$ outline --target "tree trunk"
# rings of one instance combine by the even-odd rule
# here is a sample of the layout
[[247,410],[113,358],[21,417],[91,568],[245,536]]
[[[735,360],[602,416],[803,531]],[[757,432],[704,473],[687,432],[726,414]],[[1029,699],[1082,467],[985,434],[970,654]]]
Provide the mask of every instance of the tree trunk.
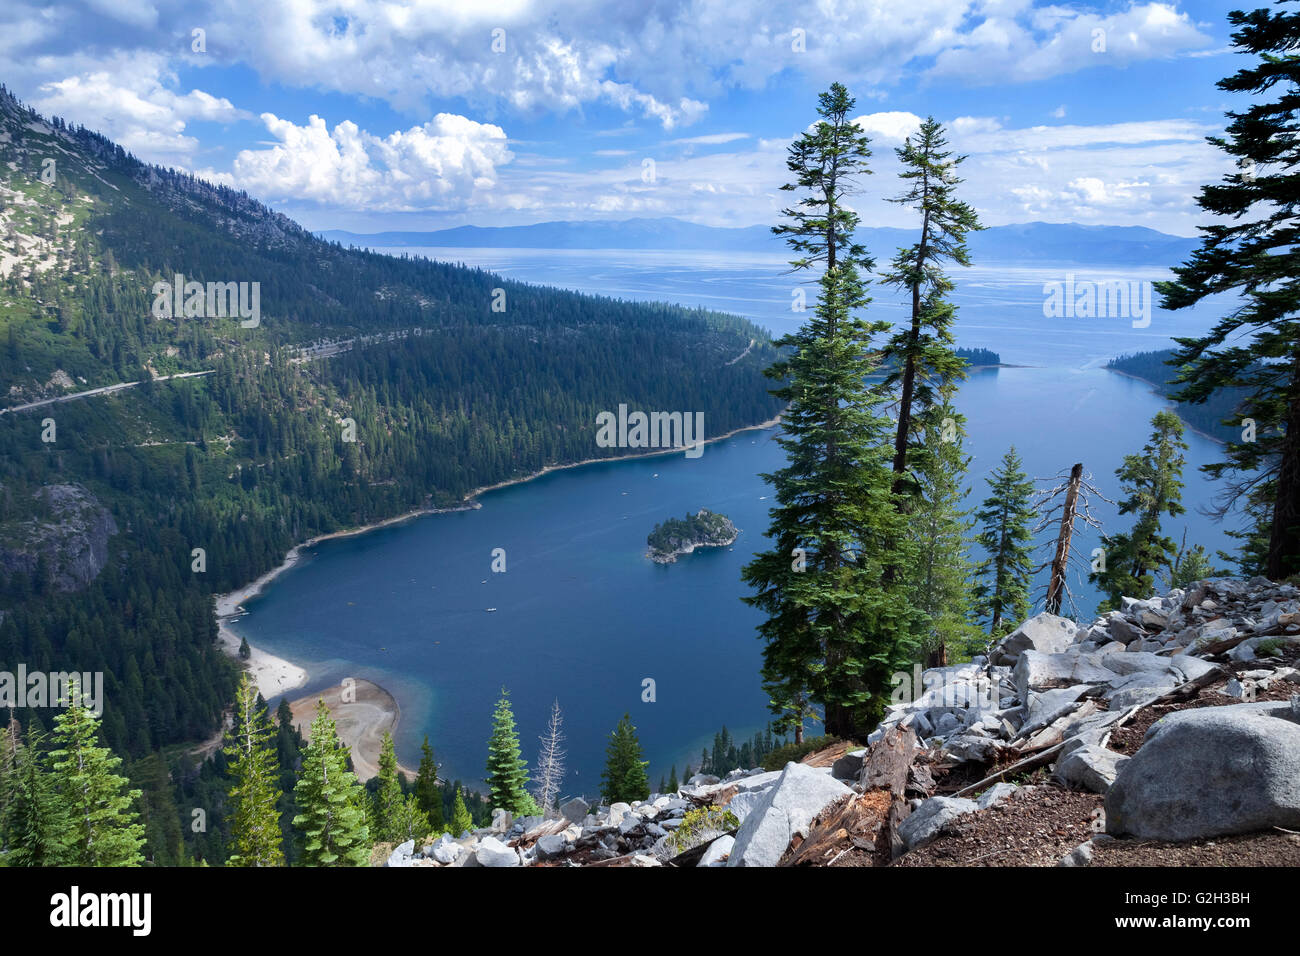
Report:
[[906,468],[907,441],[910,430],[911,410],[915,385],[916,343],[919,338],[920,318],[919,285],[912,288],[912,320],[908,353],[905,361],[901,387],[899,413],[895,441],[895,452],[891,468],[897,477],[893,486],[896,494],[900,491],[902,482],[901,477]]
[[1083,467],[1082,463],[1076,463],[1072,468],[1065,500],[1056,550],[1051,567],[1051,573],[1044,610],[1052,614],[1058,614],[1065,588],[1065,576],[1070,552],[1071,540]]
[[847,739],[852,737],[854,729],[851,711],[846,706],[838,705],[827,705],[825,709],[825,731],[830,736]]
[[[1266,576],[1274,580],[1280,580],[1296,572],[1300,563],[1300,396],[1290,402],[1276,481],[1276,494],[1272,519],[1266,569]],[[1300,355],[1293,361],[1292,390],[1300,388]]]

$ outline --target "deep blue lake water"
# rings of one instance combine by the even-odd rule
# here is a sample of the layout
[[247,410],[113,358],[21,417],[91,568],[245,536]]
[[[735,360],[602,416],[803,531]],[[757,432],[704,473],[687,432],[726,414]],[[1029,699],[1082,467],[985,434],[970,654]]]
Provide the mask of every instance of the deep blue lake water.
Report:
[[[236,628],[253,643],[308,667],[311,691],[349,677],[372,679],[394,693],[403,709],[396,740],[402,761],[414,767],[426,732],[448,777],[480,785],[493,704],[502,685],[511,691],[525,756],[532,765],[552,700],[558,699],[565,714],[569,770],[565,793],[597,793],[607,735],[624,712],[631,713],[650,764],[652,786],[673,763],[698,765],[700,749],[724,722],[739,736],[760,728],[768,718],[759,678],[758,614],[741,602],[740,568],[762,544],[770,490],[757,475],[781,465],[773,430],[745,432],[707,448],[698,460],[679,454],[570,469],[483,495],[481,510],[433,516],[316,548],[254,601]],[[1150,419],[1164,404],[1146,385],[1100,368],[1111,355],[1168,346],[1168,335],[1197,333],[1212,323],[1214,308],[1176,317],[1158,312],[1147,329],[1133,329],[1128,319],[1047,320],[1042,317],[1042,283],[1071,272],[1102,279],[1104,270],[1062,266],[1062,270],[974,269],[961,274],[959,341],[998,350],[1004,361],[1031,366],[974,372],[958,401],[968,420],[973,500],[984,497],[984,476],[1014,441],[1033,476],[1049,476],[1081,460],[1107,496],[1117,497],[1114,469],[1147,439]],[[791,280],[774,257],[727,258],[705,254],[550,252],[534,250],[437,250],[437,256],[493,268],[513,277],[627,298],[662,299],[738,312],[779,333],[801,320],[789,311]],[[728,514],[743,532],[733,549],[706,550],[663,567],[644,559],[645,537],[656,522],[703,507]],[[1189,431],[1183,519],[1166,522],[1167,531],[1213,549],[1229,547],[1222,528],[1195,512],[1215,490],[1195,469],[1219,456],[1218,445]],[[1098,598],[1085,582],[1074,580],[1080,614],[1090,617]],[[1111,507],[1098,501],[1097,512],[1111,529],[1127,529]],[[506,549],[507,572],[491,573],[492,549]],[[643,679],[656,681],[656,702],[642,702]],[[880,309],[897,308],[880,293]]]

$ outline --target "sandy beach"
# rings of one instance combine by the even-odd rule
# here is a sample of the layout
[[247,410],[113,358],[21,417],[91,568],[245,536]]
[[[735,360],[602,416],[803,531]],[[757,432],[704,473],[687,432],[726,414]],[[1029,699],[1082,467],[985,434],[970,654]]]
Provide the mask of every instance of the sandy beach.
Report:
[[[354,768],[360,781],[364,782],[377,774],[383,732],[394,732],[400,718],[400,710],[394,697],[378,685],[363,679],[356,679],[352,688],[351,700],[344,703],[342,686],[336,686],[294,700],[290,703],[295,725],[305,737],[309,736],[311,723],[315,716],[318,700],[323,698],[336,723],[338,736],[350,749]],[[399,764],[399,770],[413,780],[416,771]]]
[[[284,659],[271,654],[250,644],[250,657],[245,663],[262,697],[272,705],[281,696],[302,686],[307,682],[308,674],[306,670]],[[239,660],[240,637],[228,628],[224,620],[219,620],[219,642],[225,652]]]

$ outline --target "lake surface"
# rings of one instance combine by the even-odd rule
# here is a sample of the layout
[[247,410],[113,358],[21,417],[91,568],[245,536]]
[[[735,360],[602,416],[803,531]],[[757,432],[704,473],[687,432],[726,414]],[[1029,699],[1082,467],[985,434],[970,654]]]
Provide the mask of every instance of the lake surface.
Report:
[[[574,468],[483,495],[480,510],[425,517],[358,537],[323,543],[268,588],[234,627],[254,644],[305,665],[313,676],[308,692],[350,677],[372,679],[395,694],[403,711],[396,741],[402,762],[414,767],[426,732],[448,777],[480,787],[493,706],[502,685],[510,689],[524,753],[532,766],[552,700],[564,708],[569,772],[564,793],[597,793],[608,734],[625,711],[631,714],[650,764],[652,787],[672,764],[699,766],[699,753],[722,724],[744,737],[769,719],[759,681],[758,613],[742,603],[741,568],[763,544],[770,490],[757,475],[781,466],[771,430],[746,432],[708,447],[698,460],[672,455]],[[1005,361],[1034,367],[979,370],[962,387],[958,404],[968,419],[972,501],[987,494],[983,478],[1014,441],[1032,476],[1047,477],[1081,460],[1107,497],[1118,497],[1114,469],[1147,440],[1150,419],[1164,404],[1147,385],[1100,368],[1114,354],[1168,346],[1167,335],[1199,332],[1213,322],[1214,308],[1176,317],[1157,312],[1147,329],[1133,329],[1128,319],[1047,320],[1042,317],[1042,282],[1063,278],[1065,270],[985,269],[962,272],[960,341],[997,350]],[[483,249],[437,252],[438,257],[489,267],[518,278],[627,298],[662,299],[738,312],[779,333],[801,321],[789,312],[791,281],[775,257]],[[645,537],[655,523],[702,507],[728,514],[743,532],[733,549],[709,549],[663,567],[644,559]],[[1167,532],[1211,549],[1230,547],[1222,528],[1195,512],[1215,490],[1195,469],[1219,456],[1219,445],[1189,431],[1184,498],[1189,514],[1165,523]],[[1081,615],[1091,616],[1098,597],[1085,581],[1071,580]],[[1095,510],[1111,530],[1128,529],[1109,504],[1095,502]],[[491,572],[494,548],[506,549],[506,573]],[[642,702],[645,678],[655,680],[656,702]],[[1101,279],[1105,270],[1072,267],[1079,274]],[[1084,554],[1097,543],[1087,534]]]

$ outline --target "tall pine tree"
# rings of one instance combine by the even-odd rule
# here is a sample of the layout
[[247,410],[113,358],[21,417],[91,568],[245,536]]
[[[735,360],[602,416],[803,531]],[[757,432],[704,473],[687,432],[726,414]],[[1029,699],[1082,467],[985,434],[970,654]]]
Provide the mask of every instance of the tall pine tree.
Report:
[[1163,409],[1152,418],[1153,433],[1141,453],[1126,456],[1116,473],[1127,494],[1119,503],[1119,514],[1134,514],[1135,522],[1129,533],[1103,536],[1105,569],[1089,575],[1107,596],[1098,607],[1100,612],[1117,609],[1123,596],[1146,598],[1154,592],[1158,573],[1165,569],[1172,576],[1178,557],[1178,547],[1171,537],[1161,533],[1161,515],[1174,517],[1186,511],[1181,502],[1183,455],[1188,446],[1182,439],[1184,426],[1173,412]]
[[982,528],[977,539],[987,556],[976,568],[974,595],[977,615],[984,621],[993,642],[1014,630],[1028,614],[1030,592],[1033,508],[1031,503],[1034,487],[1032,480],[1023,472],[1021,460],[1013,445],[1004,455],[1000,464],[986,480],[991,492],[975,515]]
[[886,579],[886,569],[908,566],[908,545],[891,490],[890,423],[883,407],[886,398],[864,382],[879,367],[870,338],[890,328],[886,322],[867,323],[854,314],[869,302],[859,269],[872,265],[863,248],[852,240],[858,217],[845,202],[870,155],[867,140],[848,117],[855,103],[841,84],[834,84],[819,100],[819,121],[790,146],[787,165],[796,180],[782,189],[805,191],[797,205],[783,212],[793,223],[776,227],[799,257],[792,261],[794,270],[822,267],[819,296],[811,321],[779,343],[793,353],[767,370],[782,385],[772,393],[786,403],[779,442],[788,459],[782,470],[762,476],[773,485],[777,505],[769,511],[771,549],[755,556],[742,575],[756,593],[743,599],[767,614],[758,631],[765,641],[763,679],[779,729],[793,730],[798,741],[814,703],[823,707],[827,732],[847,737],[865,734],[879,721],[889,700],[892,673],[907,666],[914,648],[912,611],[902,584]]
[[973,519],[963,504],[965,493],[963,482],[970,459],[964,452],[965,419],[945,400],[922,411],[916,419],[917,433],[927,452],[915,457],[911,470],[914,499],[909,512],[908,533],[915,541],[915,560],[906,577],[913,590],[912,602],[918,612],[918,639],[930,667],[947,666],[950,648],[965,656],[971,654],[982,641],[974,623],[970,580],[973,569],[968,555]]
[[0,825],[8,851],[4,859],[7,866],[55,866],[70,862],[68,842],[70,831],[68,818],[54,791],[52,776],[43,769],[40,750],[41,738],[32,734],[25,743],[20,739],[16,721],[11,721],[7,744],[7,758],[3,783],[4,810]]
[[1242,430],[1241,440],[1228,443],[1224,461],[1202,466],[1209,475],[1236,475],[1220,503],[1224,514],[1236,502],[1256,526],[1243,532],[1242,569],[1280,579],[1300,571],[1300,315],[1300,270],[1295,249],[1300,233],[1300,124],[1296,100],[1300,93],[1300,13],[1259,9],[1228,14],[1237,52],[1255,55],[1258,60],[1217,84],[1224,92],[1245,94],[1252,100],[1245,110],[1228,112],[1227,136],[1208,140],[1237,161],[1238,172],[1203,188],[1197,203],[1216,221],[1202,228],[1202,244],[1186,263],[1174,270],[1177,279],[1158,285],[1165,309],[1186,308],[1209,296],[1229,293],[1241,296],[1242,305],[1229,309],[1206,336],[1177,338],[1180,348],[1169,361],[1178,367],[1179,400],[1200,403],[1222,388],[1246,389],[1237,420],[1226,423]]
[[122,762],[109,748],[99,746],[99,719],[86,707],[78,686],[74,682],[68,707],[55,717],[54,746],[50,753],[59,809],[69,828],[66,864],[82,866],[136,866],[142,861],[143,828],[132,805],[142,792],[127,789],[128,780],[114,772]]
[[522,758],[515,722],[507,690],[503,688],[494,712],[492,733],[488,743],[487,779],[492,809],[504,809],[515,815],[527,814],[534,805],[526,790],[528,782],[527,764]]
[[608,803],[644,800],[649,796],[649,783],[646,771],[649,762],[642,759],[642,753],[636,731],[630,720],[630,714],[625,714],[610,736],[605,769],[602,773],[602,796]]
[[304,865],[312,866],[363,866],[368,864],[370,837],[364,821],[365,792],[347,766],[348,749],[338,738],[335,724],[324,701],[319,700],[308,743],[302,754],[302,765],[295,791],[299,813],[292,821],[299,834]]
[[910,299],[910,322],[891,337],[884,350],[885,363],[892,368],[885,387],[898,387],[898,410],[892,466],[902,507],[911,503],[905,491],[918,492],[914,478],[909,478],[910,459],[934,448],[920,441],[916,418],[935,403],[940,387],[964,377],[964,362],[956,355],[952,329],[956,308],[945,298],[955,286],[944,271],[945,261],[968,267],[970,263],[966,239],[968,232],[981,229],[974,208],[956,198],[957,168],[966,157],[953,155],[947,144],[942,125],[930,117],[896,150],[907,186],[902,194],[890,201],[915,209],[920,218],[918,241],[898,251],[882,281],[907,291]]
[[414,791],[419,807],[426,815],[430,823],[431,832],[442,833],[445,828],[441,791],[437,781],[437,764],[426,734],[421,748],[421,760],[418,768]]
[[390,732],[385,731],[382,738],[378,770],[378,788],[375,795],[374,808],[375,832],[371,835],[376,842],[400,842],[406,838],[402,836],[405,798],[402,791],[393,737]]
[[276,733],[249,675],[244,673],[236,694],[232,725],[227,734],[225,750],[229,777],[231,852],[227,862],[232,866],[283,866],[284,860],[278,803],[283,794],[278,786],[279,768],[273,737]]

